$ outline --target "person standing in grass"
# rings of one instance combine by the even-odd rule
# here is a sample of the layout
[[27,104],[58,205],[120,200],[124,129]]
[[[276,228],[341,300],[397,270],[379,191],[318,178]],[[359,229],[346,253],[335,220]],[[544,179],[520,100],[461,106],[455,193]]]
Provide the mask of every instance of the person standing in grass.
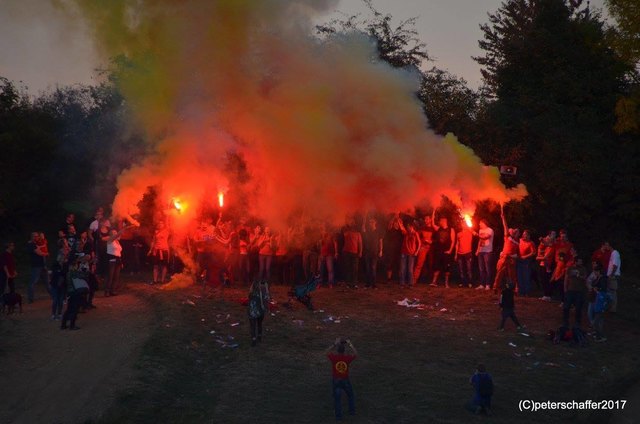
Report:
[[432,220],[434,231],[434,241],[433,245],[434,253],[434,269],[431,287],[437,287],[438,283],[438,278],[441,272],[444,272],[445,278],[445,287],[449,288],[450,271],[456,239],[455,230],[449,226],[447,217],[440,217],[438,226],[435,223],[435,208],[432,214]]
[[476,290],[490,290],[493,280],[492,270],[493,258],[493,252],[494,232],[485,219],[481,219],[479,222],[479,229],[477,233],[474,234],[478,236],[478,244],[476,252],[479,274],[479,284]]
[[0,296],[4,294],[7,286],[8,286],[9,293],[15,293],[15,279],[19,273],[17,273],[16,260],[14,254],[15,246],[15,242],[7,242],[5,245],[5,251],[0,254],[0,290],[1,288]]
[[[355,415],[355,399],[353,389],[349,377],[349,370],[351,362],[357,358],[357,351],[349,339],[345,339],[337,338],[333,344],[326,350],[328,359],[332,362],[332,388],[334,400],[335,417],[339,422],[342,418],[342,393],[343,391],[348,395],[349,415]],[[353,354],[346,354],[346,348],[347,346],[352,350]],[[335,348],[336,352],[332,352]]]
[[586,284],[587,273],[586,269],[583,265],[582,258],[576,257],[573,264],[566,269],[564,281],[564,291],[565,295],[563,305],[563,326],[568,328],[571,308],[575,307],[575,327],[580,328],[582,316],[582,311],[587,291],[587,282]]
[[265,314],[268,309],[268,303],[270,299],[268,284],[266,281],[259,282],[254,280],[249,293],[248,304],[248,314],[252,341],[251,342],[251,347],[256,346],[257,343],[262,341],[262,324]]
[[165,283],[168,268],[169,254],[169,242],[170,234],[169,230],[166,226],[165,222],[161,220],[157,225],[147,255],[153,258],[153,280],[150,284],[158,284]]
[[607,242],[605,242],[610,253],[610,257],[607,269],[608,287],[608,292],[611,300],[609,312],[613,313],[617,313],[617,292],[620,281],[621,273],[621,260],[620,253]]
[[589,292],[588,318],[595,331],[595,341],[599,342],[603,342],[607,340],[603,333],[604,319],[605,307],[606,302],[602,302],[598,303],[598,293],[607,293],[607,277],[603,271],[603,267],[601,263],[596,261],[593,265],[593,270],[587,279],[587,285]]
[[503,279],[505,278],[517,287],[518,283],[518,279],[516,269],[516,261],[519,251],[519,246],[520,230],[516,228],[509,228],[505,216],[503,207],[501,204],[501,218],[503,226],[504,238],[504,243],[503,248],[496,266],[496,274],[493,286],[495,294],[502,288]]
[[517,327],[518,331],[524,329],[524,326],[520,324],[515,314],[515,304],[514,297],[513,284],[508,280],[503,287],[502,291],[499,304],[502,309],[502,317],[501,322],[498,328],[499,331],[504,331],[504,325],[507,319],[511,318]]

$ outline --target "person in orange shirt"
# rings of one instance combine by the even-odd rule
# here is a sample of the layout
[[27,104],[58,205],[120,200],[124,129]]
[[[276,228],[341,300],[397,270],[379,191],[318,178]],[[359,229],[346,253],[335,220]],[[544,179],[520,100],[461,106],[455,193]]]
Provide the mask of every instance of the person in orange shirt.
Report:
[[344,244],[343,248],[345,276],[345,280],[348,285],[357,286],[358,280],[359,261],[363,253],[362,234],[357,230],[355,220],[350,218],[349,222],[344,231]]
[[573,243],[569,242],[567,231],[562,228],[559,232],[559,238],[555,241],[554,246],[554,250],[556,259],[556,263],[560,253],[564,253],[567,261],[570,262],[573,260],[574,256],[572,252],[573,248],[574,248]]
[[553,273],[551,277],[549,286],[550,290],[548,296],[545,292],[545,296],[549,298],[548,300],[550,300],[553,293],[557,288],[560,292],[560,296],[561,300],[564,300],[564,284],[565,274],[567,269],[570,264],[565,253],[561,252],[557,259],[555,268]]
[[335,266],[335,262],[338,258],[338,247],[335,235],[328,229],[326,224],[321,225],[321,237],[319,241],[320,249],[320,264],[319,268],[320,272],[326,279],[326,283],[330,289],[335,285],[335,274],[334,270]]
[[169,241],[170,233],[164,221],[159,221],[154,231],[154,234],[147,255],[153,258],[153,281],[151,284],[165,283],[167,273],[169,257]]
[[516,268],[516,261],[519,251],[519,243],[520,231],[516,228],[508,228],[503,207],[501,204],[501,217],[503,225],[504,235],[504,243],[502,252],[500,253],[500,257],[496,266],[496,276],[494,282],[494,293],[497,293],[503,283],[503,279],[506,275],[511,282],[513,287],[517,287],[518,283]]
[[258,247],[259,265],[258,280],[269,282],[271,278],[271,267],[274,253],[276,248],[274,235],[273,235],[269,226],[265,226],[263,232],[259,237],[256,243]]
[[455,259],[459,268],[460,280],[460,287],[472,287],[473,274],[472,270],[473,256],[472,249],[473,235],[473,230],[464,224],[460,230],[456,235],[456,250]]
[[432,246],[434,229],[432,223],[432,217],[428,215],[424,217],[424,223],[418,231],[420,238],[421,245],[416,259],[416,263],[414,271],[414,279],[416,283],[418,283],[424,268],[426,279],[428,279],[433,269],[433,253]]
[[522,234],[522,236],[519,241],[519,254],[516,262],[517,280],[519,285],[518,292],[520,296],[527,296],[531,290],[531,278],[532,269],[531,264],[537,254],[537,250],[535,244],[531,239],[529,231],[525,230]]
[[401,287],[405,284],[410,287],[415,285],[414,272],[415,261],[421,246],[421,242],[419,234],[416,232],[414,222],[409,222],[406,227],[400,220],[400,228],[403,234],[403,240],[401,250],[401,257],[399,273],[399,283]]

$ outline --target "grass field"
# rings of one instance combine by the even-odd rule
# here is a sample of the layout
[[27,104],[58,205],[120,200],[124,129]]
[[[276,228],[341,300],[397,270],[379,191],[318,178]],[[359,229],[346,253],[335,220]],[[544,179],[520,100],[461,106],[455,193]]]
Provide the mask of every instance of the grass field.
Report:
[[[287,299],[285,286],[272,286],[272,294],[278,305],[265,320],[266,335],[261,345],[251,348],[245,307],[238,302],[247,294],[244,288],[203,291],[198,286],[176,291],[162,291],[140,284],[128,285],[151,304],[155,326],[138,362],[139,379],[134,388],[123,394],[100,422],[111,423],[334,423],[330,381],[330,365],[323,352],[337,336],[349,336],[360,353],[350,372],[356,396],[357,416],[346,416],[343,422],[370,423],[564,422],[601,423],[610,419],[605,412],[563,411],[518,412],[518,399],[553,400],[619,399],[640,376],[640,341],[638,334],[640,289],[627,280],[620,296],[619,314],[605,318],[605,329],[610,341],[581,348],[552,344],[545,335],[560,324],[561,310],[557,303],[548,303],[532,298],[516,298],[516,311],[531,337],[518,334],[510,322],[505,332],[496,332],[499,316],[496,295],[469,289],[425,288],[405,289],[383,284],[378,290],[320,289],[313,293],[315,313],[294,302],[292,310],[282,306]],[[474,416],[463,408],[472,395],[468,380],[478,362],[485,363],[495,382],[492,418]],[[404,297],[420,299],[426,308],[421,310],[396,305]]]

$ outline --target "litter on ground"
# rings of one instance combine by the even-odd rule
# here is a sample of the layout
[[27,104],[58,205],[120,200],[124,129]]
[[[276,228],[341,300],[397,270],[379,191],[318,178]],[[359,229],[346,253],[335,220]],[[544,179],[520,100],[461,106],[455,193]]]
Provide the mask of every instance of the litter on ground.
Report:
[[402,306],[410,308],[424,307],[425,305],[421,304],[419,299],[415,298],[411,300],[407,298],[402,299],[404,300],[398,301],[396,302],[398,306]]

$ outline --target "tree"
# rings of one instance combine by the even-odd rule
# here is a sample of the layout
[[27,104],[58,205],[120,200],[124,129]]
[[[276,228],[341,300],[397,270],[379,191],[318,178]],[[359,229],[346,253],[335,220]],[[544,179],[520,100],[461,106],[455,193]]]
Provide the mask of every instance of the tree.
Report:
[[422,103],[424,112],[428,119],[430,126],[437,134],[444,135],[449,132],[455,133],[461,142],[468,145],[472,143],[473,130],[476,116],[479,106],[480,94],[469,88],[465,80],[457,77],[446,71],[434,67],[422,74],[422,80],[418,96]]
[[384,14],[373,7],[370,0],[363,0],[372,15],[370,19],[363,19],[358,15],[350,16],[343,19],[337,19],[324,25],[317,25],[318,34],[327,36],[355,31],[364,33],[376,40],[377,56],[371,60],[381,60],[396,68],[412,68],[419,72],[421,77],[420,89],[416,94],[423,105],[424,112],[428,119],[430,127],[437,133],[443,135],[449,132],[454,132],[463,143],[467,143],[472,135],[473,120],[478,107],[479,95],[467,86],[466,81],[434,66],[426,72],[422,70],[424,63],[432,60],[429,55],[425,43],[420,40],[415,26],[417,18],[410,18],[399,23],[396,27],[392,26],[392,15]]
[[637,65],[640,63],[640,4],[635,0],[606,0],[605,3],[611,16],[616,20],[617,26],[616,40],[614,42],[617,49],[623,58],[628,61]]
[[612,130],[615,120],[614,110],[617,98],[626,88],[625,74],[627,66],[608,44],[604,24],[599,15],[577,1],[568,3],[563,0],[509,0],[495,13],[490,15],[489,24],[480,26],[485,36],[479,43],[485,55],[474,59],[483,66],[482,72],[489,101],[479,119],[484,159],[495,164],[509,164],[518,166],[520,177],[530,190],[530,198],[520,206],[523,220],[544,229],[564,224],[577,229],[592,229],[582,232],[585,238],[603,236],[609,227],[615,174],[611,164],[617,162],[616,137]]
[[345,33],[353,31],[364,32],[376,41],[378,57],[373,60],[382,60],[397,68],[414,67],[419,69],[423,62],[431,60],[426,49],[426,45],[419,38],[415,26],[416,18],[411,18],[403,21],[394,29],[391,24],[393,17],[388,14],[383,14],[373,7],[370,0],[363,0],[373,16],[371,20],[361,20],[359,15],[350,16],[345,19],[336,19],[326,24],[316,26],[317,32],[322,35],[332,35],[338,33]]
[[3,150],[0,161],[0,236],[55,225],[68,210],[86,215],[98,205],[106,205],[113,199],[117,177],[123,169],[131,165],[146,150],[140,133],[130,123],[129,112],[123,99],[111,82],[94,87],[77,86],[57,88],[33,99],[5,78],[0,78],[0,144]]
[[616,106],[616,115],[618,119],[614,130],[620,134],[640,135],[640,3],[634,0],[607,0],[606,4],[610,15],[615,19],[617,26],[610,31],[610,40],[623,60],[630,64],[630,69],[627,76],[630,82],[630,87],[628,93],[620,98]]

